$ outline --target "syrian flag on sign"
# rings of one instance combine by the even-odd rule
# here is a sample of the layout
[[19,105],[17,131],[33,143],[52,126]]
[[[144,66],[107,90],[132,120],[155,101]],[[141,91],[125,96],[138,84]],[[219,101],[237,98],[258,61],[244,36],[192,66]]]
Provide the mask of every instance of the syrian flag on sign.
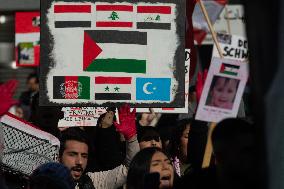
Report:
[[169,30],[171,29],[172,15],[172,11],[171,6],[137,6],[137,29],[154,29]]
[[119,27],[128,28],[132,28],[133,26],[133,17],[134,19],[133,12],[133,5],[115,5],[99,4],[101,5],[96,5],[96,27],[115,27],[115,28]]
[[54,76],[53,79],[53,98],[56,99],[90,99],[90,78],[85,76]]
[[54,27],[57,28],[70,28],[87,27],[91,27],[92,10],[92,6],[87,4],[55,4],[53,8],[54,16],[55,20],[54,23]]
[[95,100],[131,100],[130,85],[131,87],[132,82],[132,78],[130,77],[109,77],[97,76],[99,77],[95,77]]
[[102,72],[114,72],[137,73],[146,73],[147,36],[147,32],[128,31],[102,30],[85,30],[84,34],[83,55],[83,71]]
[[[199,4],[197,3],[195,6],[192,18],[194,30],[194,40],[200,45],[205,38],[208,32],[209,32],[209,28],[205,19],[202,11]],[[202,0],[208,13],[208,15],[212,24],[214,24],[220,14],[227,3],[227,0]]]

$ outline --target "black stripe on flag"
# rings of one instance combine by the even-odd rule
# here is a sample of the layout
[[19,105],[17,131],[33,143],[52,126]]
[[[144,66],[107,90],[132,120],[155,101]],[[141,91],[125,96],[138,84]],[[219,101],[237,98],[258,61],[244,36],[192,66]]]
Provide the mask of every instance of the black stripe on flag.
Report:
[[128,44],[132,44],[147,45],[147,32],[131,31],[125,31],[105,30],[86,30],[85,32],[89,34],[89,36],[97,42],[95,43],[113,43]]
[[83,27],[91,27],[91,21],[55,21],[55,28],[68,28]]
[[137,29],[154,29],[167,30],[171,30],[171,23],[161,23],[145,22],[137,22]]
[[64,99],[63,95],[60,92],[60,85],[64,83],[65,83],[65,77],[61,76],[54,76],[53,79],[53,98],[56,99]]
[[95,96],[95,100],[131,100],[131,94],[129,93],[96,93]]

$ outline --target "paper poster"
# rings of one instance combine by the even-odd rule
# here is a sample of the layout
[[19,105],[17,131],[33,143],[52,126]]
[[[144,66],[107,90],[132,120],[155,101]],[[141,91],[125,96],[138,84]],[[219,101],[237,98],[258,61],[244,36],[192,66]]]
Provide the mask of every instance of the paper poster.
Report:
[[[157,113],[188,113],[188,98],[189,84],[189,80],[190,56],[190,49],[186,49],[185,52],[185,101],[184,108],[170,108],[166,107],[162,108],[153,108],[154,112]],[[150,112],[149,109],[150,108],[136,108],[136,112],[142,113],[146,112]]]
[[[221,33],[225,33],[229,34],[231,31],[231,35],[235,35],[239,36],[246,37],[244,8],[243,5],[239,5],[235,4],[236,5],[226,5],[226,9],[223,9],[223,10],[216,21],[214,25],[215,32]],[[212,36],[209,31],[206,36],[204,40],[203,39],[202,44],[206,45],[207,44],[214,44]]]
[[248,77],[248,64],[240,61],[227,59],[222,59],[213,57],[201,96],[196,115],[196,119],[199,120],[211,122],[218,122],[226,118],[232,117],[236,117],[237,115],[240,103],[244,90]]
[[40,39],[40,12],[16,12],[15,17],[15,33],[16,61],[16,65],[20,67],[38,66],[39,64],[40,47],[39,43]]
[[99,1],[62,1],[48,0],[41,2],[41,14],[42,18],[41,33],[42,37],[41,43],[43,51],[41,53],[41,80],[40,105],[87,106],[102,106],[119,105],[125,103],[138,107],[184,107],[184,60],[185,0],[147,0],[136,2],[129,0],[123,1],[119,0],[115,1],[111,0]]
[[106,108],[102,107],[63,107],[62,110],[64,113],[64,118],[58,121],[58,127],[66,127],[85,126],[96,126],[97,124],[97,120],[102,114],[106,113]]
[[[244,37],[233,35],[218,33],[217,34],[217,38],[224,57],[225,58],[237,60],[244,61],[248,59],[248,42],[246,38]],[[212,57],[220,57],[217,48],[215,44],[213,48],[213,53]]]

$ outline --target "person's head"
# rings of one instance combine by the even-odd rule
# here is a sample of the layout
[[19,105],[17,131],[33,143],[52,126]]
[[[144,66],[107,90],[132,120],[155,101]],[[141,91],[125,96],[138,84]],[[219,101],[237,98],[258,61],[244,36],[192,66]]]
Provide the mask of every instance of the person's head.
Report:
[[140,149],[142,149],[150,147],[155,147],[162,148],[162,144],[161,139],[159,133],[155,127],[149,126],[143,126],[138,129],[137,138],[139,143]]
[[88,138],[85,132],[79,128],[75,127],[77,128],[69,128],[63,131],[62,134],[60,142],[61,143],[60,148],[59,154],[60,162],[66,166],[71,172],[71,174],[74,180],[79,180],[86,168],[88,160],[89,148],[89,143]]
[[30,74],[27,78],[27,81],[26,82],[29,90],[33,92],[39,91],[39,79],[36,73],[34,73]]
[[[162,151],[163,150],[159,148],[152,147],[146,148],[137,153],[133,159],[130,165],[127,178],[127,189],[142,189],[146,188],[146,185],[151,186],[151,184],[155,185],[159,185],[159,189],[169,189],[173,188],[174,174],[174,169],[171,161],[168,155]],[[155,173],[159,173],[159,177],[157,177],[157,181],[154,180],[153,183],[146,183],[148,176]]]
[[219,178],[225,184],[230,184],[248,182],[248,180],[252,179],[256,172],[256,147],[255,134],[253,125],[242,119],[230,118],[231,119],[226,119],[217,124],[212,134],[212,139],[213,149],[216,160],[217,171]]
[[176,127],[174,128],[172,138],[171,137],[169,148],[170,146],[170,152],[173,157],[177,156],[181,161],[186,161],[187,159],[188,140],[188,136],[190,129],[191,124],[191,120],[189,119],[183,119],[178,122]]
[[30,178],[30,189],[74,189],[75,185],[75,184],[68,168],[60,163],[50,162],[51,163],[47,163],[40,166],[35,170],[33,172]]
[[106,113],[102,114],[99,118],[97,122],[97,126],[103,128],[107,128],[113,125],[114,121],[116,120],[115,115],[115,109],[113,108],[108,108]]
[[228,109],[232,109],[236,93],[238,88],[239,82],[239,80],[235,79],[218,76],[214,76],[210,90],[211,100],[209,104],[213,106]]

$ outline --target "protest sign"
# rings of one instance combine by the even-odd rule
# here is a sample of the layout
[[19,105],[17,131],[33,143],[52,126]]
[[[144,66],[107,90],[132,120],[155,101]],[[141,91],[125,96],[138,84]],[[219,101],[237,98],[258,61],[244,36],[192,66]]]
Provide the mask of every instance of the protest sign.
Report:
[[15,36],[16,58],[16,65],[22,67],[34,66],[38,66],[39,64],[40,47],[39,43],[40,39],[40,12],[34,11],[36,12],[16,12],[15,17]]
[[248,77],[248,64],[240,61],[227,59],[222,59],[213,57],[201,96],[196,115],[196,119],[199,120],[211,122],[218,122],[223,119],[231,117],[236,117],[238,112],[239,107],[242,96]]
[[[107,112],[107,108],[105,107],[63,107],[62,110],[64,113],[64,118],[58,121],[58,127],[69,127],[88,126],[96,126],[98,118],[103,114]],[[117,118],[118,117],[118,113],[117,110],[115,114]]]
[[[188,108],[189,102],[188,100],[189,84],[190,60],[190,49],[186,49],[185,52],[185,101],[184,108],[171,108],[167,107],[163,108],[152,108],[155,113],[188,113]],[[150,113],[149,108],[136,108],[136,112],[145,113],[143,112],[147,113],[146,112]]]
[[[214,28],[216,32],[240,36],[245,37],[246,37],[245,22],[244,9],[243,5],[233,4],[235,5],[226,5],[226,8],[222,10],[221,14],[219,16],[214,24]],[[204,45],[213,44],[213,39],[211,34],[207,33],[206,37],[203,39],[202,44]]]
[[[221,50],[222,48],[223,57],[225,58],[237,60],[244,61],[248,59],[248,42],[246,38],[241,36],[231,35],[227,34],[217,33],[217,37]],[[213,53],[212,57],[220,57],[216,47],[215,44],[213,48]]]
[[41,78],[40,105],[84,106],[107,106],[128,103],[137,107],[184,107],[184,46],[185,0],[147,0],[136,2],[129,0],[124,1],[118,0],[94,1],[62,1],[49,0],[41,2],[41,12],[42,20],[41,31],[42,39],[41,43],[43,51],[41,53]]

